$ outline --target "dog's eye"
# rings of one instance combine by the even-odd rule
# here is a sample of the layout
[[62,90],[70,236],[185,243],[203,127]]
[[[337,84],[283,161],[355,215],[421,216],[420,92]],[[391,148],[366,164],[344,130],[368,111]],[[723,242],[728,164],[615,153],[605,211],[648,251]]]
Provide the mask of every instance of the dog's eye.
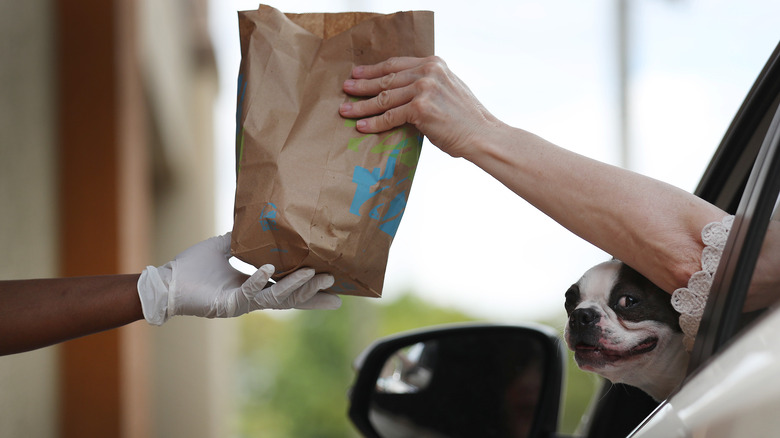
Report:
[[633,297],[626,295],[619,297],[618,303],[617,303],[619,307],[625,308],[629,308],[639,303],[639,300]]

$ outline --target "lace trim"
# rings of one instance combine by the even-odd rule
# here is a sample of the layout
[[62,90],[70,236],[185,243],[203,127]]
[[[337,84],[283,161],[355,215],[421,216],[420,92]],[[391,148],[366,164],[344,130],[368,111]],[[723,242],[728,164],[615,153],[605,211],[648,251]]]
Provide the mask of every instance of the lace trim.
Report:
[[684,335],[683,340],[686,350],[691,352],[710,290],[714,274],[717,268],[731,228],[733,224],[734,216],[729,214],[719,222],[708,223],[702,230],[702,240],[705,245],[702,254],[702,270],[697,272],[689,279],[688,286],[674,291],[671,300],[674,309],[680,313],[679,322]]

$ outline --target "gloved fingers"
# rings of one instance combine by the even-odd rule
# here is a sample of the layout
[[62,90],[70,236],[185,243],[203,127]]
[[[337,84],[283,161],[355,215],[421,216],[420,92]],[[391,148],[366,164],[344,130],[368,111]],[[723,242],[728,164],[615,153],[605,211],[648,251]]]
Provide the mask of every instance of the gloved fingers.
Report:
[[283,303],[283,307],[290,308],[297,308],[310,300],[320,291],[331,287],[334,283],[334,277],[329,274],[317,274],[304,284],[295,290]]
[[259,302],[259,304],[274,308],[287,308],[292,306],[285,306],[286,302],[291,295],[315,276],[315,269],[307,268],[301,268],[289,274],[275,283],[273,286],[263,291],[261,299],[265,302]]
[[340,296],[326,292],[318,292],[311,298],[305,302],[302,303],[295,306],[296,309],[309,310],[315,309],[324,310],[335,310],[341,307],[342,302]]
[[241,286],[242,293],[249,298],[253,297],[260,293],[262,293],[264,288],[268,285],[269,280],[275,271],[275,267],[269,263],[258,268]]

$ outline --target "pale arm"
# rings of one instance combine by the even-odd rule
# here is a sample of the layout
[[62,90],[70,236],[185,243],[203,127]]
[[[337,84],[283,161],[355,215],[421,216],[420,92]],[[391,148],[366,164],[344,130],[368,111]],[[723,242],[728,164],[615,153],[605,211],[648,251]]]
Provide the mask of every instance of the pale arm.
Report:
[[363,132],[380,132],[405,123],[414,124],[436,146],[453,156],[466,158],[483,169],[553,219],[576,234],[631,266],[669,293],[685,285],[690,275],[700,269],[700,259],[703,246],[700,236],[702,227],[710,222],[719,221],[726,213],[691,194],[647,177],[590,159],[558,147],[528,132],[508,126],[490,114],[440,58],[397,58],[372,66],[360,66],[353,69],[353,78],[345,81],[344,89],[348,94],[373,97],[363,101],[345,102],[339,111],[344,117],[359,118],[357,128]]
[[692,274],[701,269],[701,230],[708,223],[721,220],[726,213],[692,194],[662,182],[613,166],[593,160],[558,147],[530,133],[502,125],[490,131],[488,135],[475,142],[467,158],[492,175],[513,191],[572,232],[633,267],[669,293],[685,285]]

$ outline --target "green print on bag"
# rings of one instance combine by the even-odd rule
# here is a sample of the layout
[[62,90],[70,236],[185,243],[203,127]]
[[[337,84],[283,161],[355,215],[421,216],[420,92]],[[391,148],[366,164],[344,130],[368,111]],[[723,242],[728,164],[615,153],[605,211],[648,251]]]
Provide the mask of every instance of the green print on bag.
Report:
[[[400,128],[389,134],[377,145],[371,149],[370,153],[383,154],[390,151],[384,171],[379,168],[367,169],[361,166],[355,166],[352,182],[357,185],[350,208],[350,213],[360,216],[360,210],[363,205],[379,193],[392,188],[392,186],[378,187],[372,191],[372,187],[378,186],[381,181],[390,180],[395,176],[396,168],[399,163],[409,168],[409,174],[396,182],[395,187],[399,187],[405,181],[412,180],[420,154],[422,141],[422,135],[408,136],[406,128]],[[400,223],[407,204],[409,185],[407,185],[396,194],[389,203],[382,203],[375,206],[369,211],[369,217],[379,221],[379,229],[394,238]],[[350,139],[347,148],[356,151],[362,141],[371,135]],[[402,131],[404,135],[402,140],[394,145],[385,143],[398,131]],[[346,126],[354,126],[355,121],[349,119],[344,122]]]

